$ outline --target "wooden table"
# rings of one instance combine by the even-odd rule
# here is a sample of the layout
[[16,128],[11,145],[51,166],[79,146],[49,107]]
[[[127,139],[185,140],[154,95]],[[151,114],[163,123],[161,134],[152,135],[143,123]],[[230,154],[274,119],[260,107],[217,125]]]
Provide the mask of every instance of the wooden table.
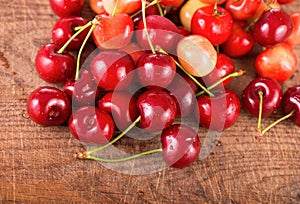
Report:
[[[75,160],[72,156],[75,152],[83,150],[83,146],[71,136],[67,127],[42,127],[32,122],[26,115],[26,101],[29,93],[34,89],[42,85],[49,85],[39,78],[35,70],[34,62],[35,56],[39,48],[50,41],[52,27],[58,18],[52,13],[47,0],[22,0],[18,1],[0,0],[0,11],[0,107],[0,199],[5,203],[140,203],[300,203],[300,129],[289,120],[283,122],[271,130],[260,144],[255,140],[256,128],[256,120],[243,110],[236,125],[222,133],[213,152],[206,158],[193,164],[189,168],[179,169],[166,168],[152,173],[145,173],[142,166],[138,165],[130,171],[135,172],[140,169],[141,175],[132,175],[128,173],[107,168],[97,162],[84,160]],[[250,80],[256,76],[252,67],[255,54],[235,61],[237,68],[243,68],[248,71],[247,75],[233,80],[229,88],[237,92],[240,96],[243,89]],[[134,146],[133,140],[126,139],[119,142],[118,146],[128,151],[140,151],[147,146]],[[289,86],[300,84],[300,75],[298,69],[294,76],[282,85],[285,91]],[[281,116],[281,110],[263,121],[265,126]],[[299,11],[300,2],[296,0],[292,5],[283,7],[289,11]],[[91,10],[86,5],[83,15],[91,17]],[[300,47],[296,46],[296,51],[300,61]],[[202,139],[205,134],[202,129]]]

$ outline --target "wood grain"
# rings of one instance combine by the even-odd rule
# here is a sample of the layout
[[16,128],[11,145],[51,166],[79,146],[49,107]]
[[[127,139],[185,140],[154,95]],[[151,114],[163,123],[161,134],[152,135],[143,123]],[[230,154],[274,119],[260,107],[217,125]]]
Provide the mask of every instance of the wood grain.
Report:
[[[42,127],[33,123],[26,115],[26,101],[29,93],[39,86],[47,84],[38,77],[34,67],[34,58],[39,48],[50,41],[52,27],[58,18],[51,11],[47,0],[24,0],[16,1],[0,0],[0,7],[0,116],[0,200],[4,203],[178,203],[300,203],[300,129],[288,120],[280,124],[271,130],[266,138],[259,144],[254,138],[255,134],[256,120],[243,111],[236,125],[222,133],[213,152],[206,158],[193,164],[191,167],[182,169],[163,168],[160,171],[142,175],[133,175],[109,169],[99,163],[91,161],[81,161],[73,159],[72,154],[84,149],[79,142],[72,139],[67,127]],[[253,71],[253,59],[256,53],[236,61],[236,67],[246,69],[248,74],[238,79],[234,79],[230,87],[240,95],[246,84],[256,75]],[[159,139],[155,138],[148,142],[137,142],[132,139],[124,139],[117,144],[118,148],[128,152],[139,151],[159,145]],[[124,168],[137,174],[144,172],[144,167],[149,168],[157,163],[137,161]],[[290,85],[300,84],[299,67],[293,78],[282,85],[285,91]],[[300,3],[296,0],[293,4],[284,7],[289,11],[299,11]],[[280,109],[276,114],[264,120],[264,124],[269,124],[281,115]],[[84,10],[84,15],[88,18],[93,17],[87,5]],[[200,130],[202,142],[207,135],[206,131]],[[296,46],[296,51],[300,60],[300,47]]]

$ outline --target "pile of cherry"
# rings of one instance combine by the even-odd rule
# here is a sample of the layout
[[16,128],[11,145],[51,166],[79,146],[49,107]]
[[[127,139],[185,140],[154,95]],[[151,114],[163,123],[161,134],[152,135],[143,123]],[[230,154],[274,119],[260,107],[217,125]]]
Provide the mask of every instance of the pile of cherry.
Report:
[[[292,47],[300,43],[300,12],[289,14],[279,7],[294,0],[274,0],[267,2],[263,0],[156,0],[152,1],[140,0],[89,0],[89,6],[95,13],[95,18],[89,21],[80,16],[85,0],[50,0],[51,9],[60,18],[54,26],[52,32],[52,42],[42,47],[38,52],[36,58],[36,70],[41,78],[57,86],[42,86],[33,91],[28,97],[27,110],[29,117],[35,122],[44,126],[53,126],[67,124],[72,135],[83,143],[97,144],[96,148],[83,152],[76,153],[76,159],[92,159],[105,162],[114,162],[123,161],[149,154],[161,152],[164,159],[168,165],[177,168],[188,166],[198,158],[201,146],[197,130],[176,120],[180,118],[192,116],[192,120],[197,120],[200,127],[218,131],[222,131],[234,125],[240,115],[241,101],[246,111],[258,118],[258,133],[257,138],[261,138],[269,129],[284,119],[290,118],[296,125],[300,126],[300,85],[291,87],[283,95],[280,83],[289,79],[294,73],[298,65],[298,59]],[[147,132],[160,134],[161,140],[160,148],[123,158],[101,158],[93,155],[119,140],[134,127],[139,127]],[[256,42],[265,49],[255,58],[254,69],[259,76],[247,85],[241,97],[226,87],[232,78],[244,74],[243,70],[236,71],[231,57],[235,58],[247,55],[253,48]],[[264,129],[261,128],[261,120],[275,111],[280,104],[285,115]],[[82,54],[87,43],[92,43],[98,48],[93,54],[89,63],[81,63]],[[133,94],[129,91],[136,86],[140,87]],[[55,88],[61,84],[63,89]],[[121,133],[116,135],[118,129]]]

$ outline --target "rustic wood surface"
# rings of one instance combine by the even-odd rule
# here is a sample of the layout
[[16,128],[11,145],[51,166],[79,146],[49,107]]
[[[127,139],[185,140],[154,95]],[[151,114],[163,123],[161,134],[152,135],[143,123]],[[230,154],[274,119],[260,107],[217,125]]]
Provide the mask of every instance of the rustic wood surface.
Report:
[[[32,122],[26,115],[26,101],[29,93],[34,89],[42,85],[47,85],[37,75],[34,65],[34,58],[39,48],[50,41],[52,27],[58,18],[52,13],[47,0],[22,0],[16,1],[0,0],[0,115],[0,200],[4,203],[300,203],[300,128],[296,126],[289,120],[278,125],[269,132],[262,142],[257,142],[254,138],[256,131],[256,119],[243,111],[235,126],[227,130],[221,135],[213,152],[206,158],[195,163],[190,167],[182,169],[165,168],[159,171],[142,175],[133,175],[107,168],[97,162],[73,159],[72,154],[83,149],[82,145],[73,139],[69,132],[67,127],[42,127]],[[240,95],[242,90],[255,75],[253,71],[253,59],[256,53],[239,60],[235,60],[236,66],[248,70],[247,75],[234,80],[229,87]],[[135,143],[128,139],[117,144],[129,153],[133,148],[137,153],[144,148],[148,148],[147,143],[140,147],[132,148]],[[284,90],[293,85],[300,84],[299,67],[294,76],[282,85]],[[284,6],[287,11],[300,11],[300,2],[297,0],[289,6]],[[264,120],[264,124],[269,124],[281,115],[280,109],[276,114]],[[142,172],[145,165],[136,165],[131,171]],[[87,18],[91,17],[91,10],[86,6],[83,13]],[[296,46],[296,51],[300,61],[300,47]]]

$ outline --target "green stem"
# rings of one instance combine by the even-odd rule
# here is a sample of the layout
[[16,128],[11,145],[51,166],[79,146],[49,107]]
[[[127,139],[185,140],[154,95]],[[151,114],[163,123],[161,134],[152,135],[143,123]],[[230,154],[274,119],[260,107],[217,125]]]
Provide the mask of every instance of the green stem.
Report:
[[72,37],[59,49],[57,53],[60,54],[62,54],[67,47],[71,42],[73,40],[83,31],[87,28],[92,25],[92,22],[91,21],[89,22],[83,26],[80,26],[80,29],[77,30],[75,34],[74,32],[74,36],[73,34]]
[[[149,4],[145,6],[145,9],[147,9],[147,8],[156,4],[158,4],[158,0],[155,0],[149,3]],[[138,10],[138,11],[131,15],[130,17],[133,18],[137,16],[138,14],[142,13],[142,10]]]
[[142,17],[144,26],[144,30],[145,30],[148,42],[151,50],[153,54],[157,54],[156,53],[154,49],[154,47],[151,41],[149,33],[147,28],[146,17],[145,8],[146,10],[146,0],[142,0]]
[[158,2],[157,5],[156,3],[160,16],[164,16],[165,15],[161,6]]
[[116,13],[119,2],[120,1],[116,0],[116,2],[113,10],[111,15],[114,16]]
[[[240,70],[229,74],[222,78],[220,80],[208,87],[207,86],[207,90],[209,90],[209,91],[216,87],[220,84],[222,83],[226,80],[233,77],[237,77],[242,75],[246,72],[244,70]],[[199,96],[205,93],[205,91],[201,91],[197,93],[196,92],[196,96]]]
[[152,154],[155,153],[162,152],[162,148],[158,148],[160,149],[156,149],[144,152],[137,154],[122,158],[114,159],[109,159],[96,157],[89,155],[87,155],[86,159],[90,159],[103,162],[109,162],[111,163],[116,162],[120,162],[125,161],[136,158],[146,155]]
[[260,102],[259,103],[259,108],[258,123],[257,128],[258,132],[261,132],[261,127],[262,113],[263,99],[263,92],[261,91],[258,92]]
[[140,115],[135,121],[122,132],[116,137],[108,143],[104,145],[98,147],[94,149],[87,151],[87,155],[89,155],[99,151],[113,144],[125,135],[140,121],[141,117]]

